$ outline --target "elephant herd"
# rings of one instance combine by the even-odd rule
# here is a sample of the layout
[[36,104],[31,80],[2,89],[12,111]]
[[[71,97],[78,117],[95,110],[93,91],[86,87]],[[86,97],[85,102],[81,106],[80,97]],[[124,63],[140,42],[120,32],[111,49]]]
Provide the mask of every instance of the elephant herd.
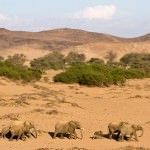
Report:
[[[33,122],[29,121],[15,121],[8,126],[6,127],[1,130],[1,137],[5,138],[6,136],[11,142],[15,137],[17,141],[18,140],[20,139],[22,140],[26,140],[27,136],[28,138],[32,136],[35,138],[37,138],[37,131]],[[137,133],[136,132],[140,130],[142,131],[142,135],[141,133],[140,137],[142,136],[144,131],[141,125],[131,124],[127,122],[112,122],[108,124],[108,129],[109,133],[107,134],[109,139],[115,138],[120,141],[124,141],[125,138],[129,137],[129,141],[134,135],[135,140],[138,141]],[[74,139],[78,138],[76,131],[76,129],[80,129],[80,133],[81,133],[80,139],[83,139],[83,128],[80,122],[71,120],[72,121],[66,122],[57,122],[55,125],[55,131],[53,136],[54,140],[59,133],[60,137],[60,138],[64,138],[64,135],[67,134],[69,135],[68,139],[74,138]],[[100,138],[105,137],[102,131],[97,131],[96,133],[95,131],[93,138],[96,139]]]

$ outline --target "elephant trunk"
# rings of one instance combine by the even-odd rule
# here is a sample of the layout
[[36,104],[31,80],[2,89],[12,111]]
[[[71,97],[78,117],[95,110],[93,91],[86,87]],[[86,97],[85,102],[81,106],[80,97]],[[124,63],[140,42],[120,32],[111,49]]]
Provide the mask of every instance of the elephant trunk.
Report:
[[33,128],[35,133],[35,138],[37,138],[37,130],[34,128],[36,127]]
[[83,139],[83,132],[84,128],[81,128],[80,131],[81,135],[81,139]]
[[138,137],[142,137],[144,132],[144,130],[141,126],[141,131],[142,131],[141,135]]

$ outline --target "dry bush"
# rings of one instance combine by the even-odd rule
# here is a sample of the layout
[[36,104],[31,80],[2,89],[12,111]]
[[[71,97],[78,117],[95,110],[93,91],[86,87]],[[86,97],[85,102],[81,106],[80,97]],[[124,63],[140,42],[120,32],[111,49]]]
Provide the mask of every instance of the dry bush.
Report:
[[56,110],[53,110],[46,112],[46,114],[51,115],[59,115],[57,114],[61,113]]
[[129,146],[125,146],[127,147],[122,147],[118,149],[114,149],[117,150],[150,150],[149,148],[137,147]]
[[44,109],[38,108],[36,109],[34,109],[33,112],[41,112],[39,113],[44,112]]
[[19,119],[19,114],[15,113],[9,113],[11,114],[7,114],[0,117],[0,119],[6,119],[15,120],[19,120],[18,117]]

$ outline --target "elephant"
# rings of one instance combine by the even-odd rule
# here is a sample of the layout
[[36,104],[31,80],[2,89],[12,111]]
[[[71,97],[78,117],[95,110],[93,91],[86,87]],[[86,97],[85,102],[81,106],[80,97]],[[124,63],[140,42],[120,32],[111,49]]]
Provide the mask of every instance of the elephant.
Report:
[[129,139],[130,141],[133,135],[135,136],[135,140],[138,141],[138,139],[136,131],[137,131],[141,130],[142,132],[140,136],[138,137],[142,137],[144,132],[144,130],[142,126],[141,125],[131,124],[125,124],[120,128],[121,140],[122,141],[124,141],[124,137],[128,135],[130,136]]
[[65,138],[63,136],[63,134],[68,134],[66,133],[70,134],[69,137],[70,138],[72,138],[73,135],[76,139],[77,138],[77,134],[75,130],[76,129],[80,129],[81,135],[81,140],[83,137],[83,130],[82,126],[80,122],[71,120],[72,121],[66,122],[58,122],[55,124],[55,128],[54,137],[52,138],[56,138],[56,136],[59,132],[61,134],[61,138]]
[[1,130],[1,134],[2,138],[5,138],[8,133],[9,133],[10,129],[10,127],[5,127]]
[[108,125],[109,135],[109,139],[112,139],[113,134],[116,133],[117,133],[117,140],[119,138],[120,132],[120,128],[125,124],[130,124],[127,122],[110,122]]
[[90,138],[95,139],[102,139],[103,137],[103,132],[101,130],[99,131],[94,132],[94,133],[93,137]]
[[[32,135],[36,138],[37,138],[37,132],[33,123],[34,122],[26,121],[18,121],[20,122],[15,122],[11,125],[10,126],[9,130],[11,134],[11,136],[10,140],[13,140],[13,137],[16,136],[17,136],[17,140],[21,138],[22,137],[28,136],[28,138],[31,134]],[[32,128],[33,130],[35,134],[35,136],[31,131]]]
[[[33,122],[29,121],[25,121],[24,124],[25,129],[24,127],[25,131],[26,134],[34,136],[34,138],[37,138],[37,131]],[[34,131],[34,135],[33,133]]]
[[25,127],[20,126],[18,125],[19,126],[16,125],[11,127],[10,126],[10,131],[11,135],[10,140],[11,142],[15,136],[17,136],[17,140],[21,139],[19,138],[23,139],[24,136],[25,138],[25,131],[26,131]]

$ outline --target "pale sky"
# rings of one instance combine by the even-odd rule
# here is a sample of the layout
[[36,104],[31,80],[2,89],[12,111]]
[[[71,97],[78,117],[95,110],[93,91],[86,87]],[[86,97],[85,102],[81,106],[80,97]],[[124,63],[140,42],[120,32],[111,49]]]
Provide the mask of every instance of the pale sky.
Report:
[[6,28],[12,30],[37,31],[54,29],[59,28],[71,28],[80,29],[102,33],[106,33],[115,35],[120,36],[128,37],[132,37],[150,33],[150,0],[0,0],[0,28]]

